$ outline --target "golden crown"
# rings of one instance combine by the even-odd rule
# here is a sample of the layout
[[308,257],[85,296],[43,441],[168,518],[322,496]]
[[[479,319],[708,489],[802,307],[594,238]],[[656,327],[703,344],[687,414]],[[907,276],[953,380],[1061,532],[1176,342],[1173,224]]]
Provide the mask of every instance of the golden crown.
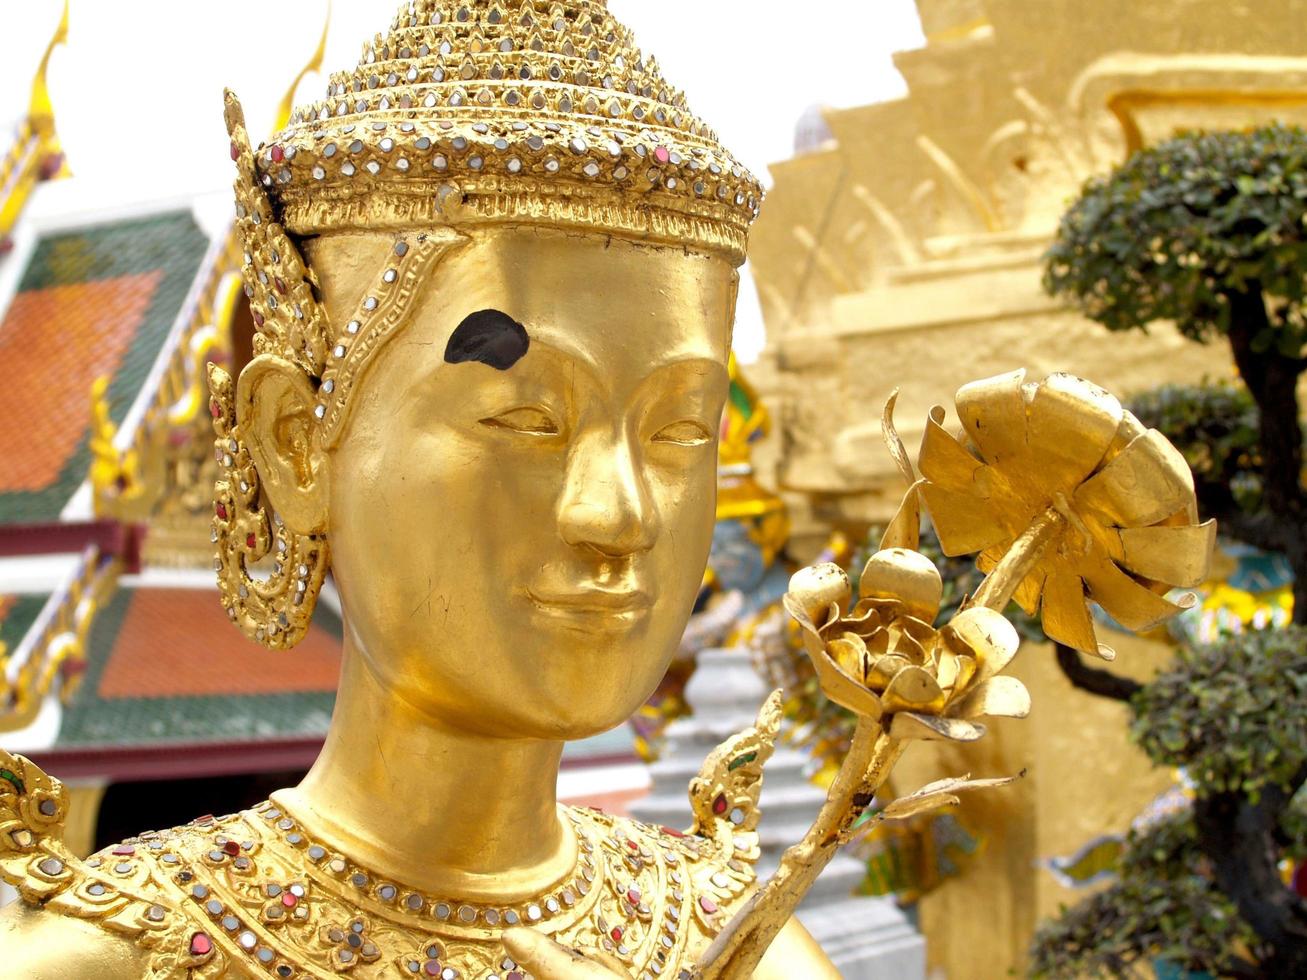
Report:
[[689,110],[683,94],[667,85],[653,60],[637,50],[630,31],[612,17],[601,0],[553,2],[538,0],[416,0],[403,5],[386,33],[365,44],[358,68],[331,75],[326,98],[295,109],[288,127],[255,153],[255,166],[265,189],[277,200],[283,225],[297,235],[344,229],[406,228],[494,221],[539,223],[592,229],[724,253],[737,263],[743,258],[747,230],[761,203],[760,185],[719,143],[714,133]]

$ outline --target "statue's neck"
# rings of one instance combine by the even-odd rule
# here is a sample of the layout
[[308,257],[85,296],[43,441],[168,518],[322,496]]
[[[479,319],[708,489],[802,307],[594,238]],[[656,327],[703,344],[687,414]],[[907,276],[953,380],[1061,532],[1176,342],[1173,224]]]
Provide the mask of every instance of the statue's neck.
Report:
[[484,901],[506,901],[539,893],[572,870],[576,860],[576,840],[558,813],[555,792],[562,742],[492,737],[450,729],[381,684],[347,637],[339,694],[328,736],[319,758],[299,786],[279,792],[275,798],[319,836],[378,874],[431,893]]

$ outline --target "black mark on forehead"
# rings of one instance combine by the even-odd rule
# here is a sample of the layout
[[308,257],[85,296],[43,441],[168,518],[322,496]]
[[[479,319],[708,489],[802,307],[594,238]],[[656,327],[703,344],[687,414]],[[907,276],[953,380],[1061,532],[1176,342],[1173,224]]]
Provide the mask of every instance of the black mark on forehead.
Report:
[[476,361],[500,370],[508,369],[527,353],[529,337],[523,326],[501,311],[486,308],[466,316],[449,338],[444,357],[447,363]]

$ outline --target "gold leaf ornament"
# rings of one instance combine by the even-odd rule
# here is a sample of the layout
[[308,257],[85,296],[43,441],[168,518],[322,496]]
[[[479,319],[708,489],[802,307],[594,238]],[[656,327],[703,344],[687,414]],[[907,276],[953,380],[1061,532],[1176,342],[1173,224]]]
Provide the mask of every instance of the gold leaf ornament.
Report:
[[1024,771],[1016,776],[999,778],[971,779],[969,775],[947,778],[931,782],[912,793],[891,802],[880,813],[881,819],[904,819],[945,806],[956,805],[960,802],[956,794],[1009,785],[1024,775]]
[[1215,538],[1215,522],[1198,523],[1192,477],[1182,455],[1156,430],[1148,430],[1109,393],[1082,379],[1059,373],[1032,384],[1021,371],[964,385],[954,398],[963,431],[955,437],[943,428],[944,409],[932,410],[919,454],[920,492],[946,555],[978,553],[977,566],[991,574],[971,602],[999,608],[1013,597],[1030,616],[1041,612],[1043,630],[1050,639],[1110,659],[1113,652],[1098,643],[1087,601],[1092,600],[1119,624],[1132,631],[1146,630],[1192,605],[1195,597],[1165,598],[1171,588],[1197,586],[1205,577]]
[[881,550],[870,557],[859,581],[859,598],[847,615],[843,612],[852,598],[852,586],[841,568],[829,562],[800,570],[793,576],[784,604],[801,629],[805,647],[826,697],[865,718],[885,722],[893,738],[971,740],[981,737],[985,729],[973,719],[986,715],[1024,717],[1030,709],[1030,697],[1018,679],[998,676],[1015,655],[1020,641],[1014,628],[999,613],[987,608],[966,609],[939,630],[933,626],[943,594],[939,571],[925,555],[902,547]]

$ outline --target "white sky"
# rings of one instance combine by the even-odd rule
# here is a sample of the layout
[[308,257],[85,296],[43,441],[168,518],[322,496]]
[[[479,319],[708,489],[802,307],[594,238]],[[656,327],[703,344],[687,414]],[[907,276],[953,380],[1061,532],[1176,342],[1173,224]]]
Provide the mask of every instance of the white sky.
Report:
[[[228,85],[241,97],[252,134],[268,131],[283,90],[317,45],[327,0],[226,0],[215,4],[184,0],[72,0],[68,43],[53,56],[49,79],[59,129],[73,173],[105,201],[177,196],[229,187],[231,167],[221,115],[221,92]],[[715,128],[725,144],[766,182],[767,164],[792,156],[794,124],[806,107],[816,104],[850,107],[903,95],[904,83],[891,63],[891,53],[924,43],[913,0],[813,0],[803,5],[763,0],[610,0],[609,9],[632,29],[645,52],[656,54],[669,81],[686,91],[692,108]],[[0,126],[25,114],[30,78],[60,14],[62,0],[18,0],[0,11]],[[329,72],[355,64],[363,39],[385,28],[397,3],[387,0],[335,0],[324,68]],[[742,289],[735,345],[743,361],[753,361],[764,340],[755,291]],[[319,95],[326,82],[311,76],[302,84],[298,101]],[[7,143],[11,135],[0,128],[0,142]]]

